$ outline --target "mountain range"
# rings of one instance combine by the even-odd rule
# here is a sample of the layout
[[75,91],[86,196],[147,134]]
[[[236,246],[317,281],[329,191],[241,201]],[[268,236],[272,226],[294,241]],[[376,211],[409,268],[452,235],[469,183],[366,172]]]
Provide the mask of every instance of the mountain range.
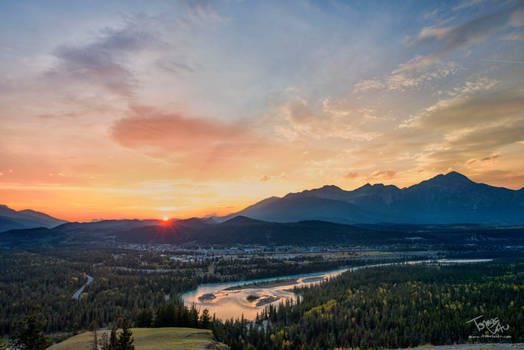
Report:
[[476,183],[455,171],[444,175],[440,175],[410,187],[400,188],[392,185],[368,184],[352,191],[346,191],[336,186],[327,186],[263,200],[235,214],[218,218],[194,218],[182,220],[108,220],[86,223],[66,222],[32,210],[16,211],[0,205],[0,246],[75,244],[94,243],[111,244],[120,242],[131,243],[216,244],[314,245],[323,244],[385,245],[418,241],[429,244],[509,244],[523,244],[524,238],[524,217],[524,189],[513,190]]
[[41,212],[28,209],[17,211],[10,208],[5,205],[0,205],[0,232],[9,230],[41,227],[52,228],[67,222],[67,221],[58,219]]
[[346,191],[336,186],[328,186],[296,193],[290,193],[283,197],[273,197],[265,199],[236,213],[217,219],[223,221],[239,215],[261,220],[275,222],[295,222],[305,220],[318,220],[348,224],[406,223],[413,224],[450,224],[463,223],[501,225],[515,225],[524,224],[524,189],[514,190],[474,182],[458,172],[451,172],[444,175],[442,174],[409,187],[399,188],[393,185],[367,184],[352,191]]

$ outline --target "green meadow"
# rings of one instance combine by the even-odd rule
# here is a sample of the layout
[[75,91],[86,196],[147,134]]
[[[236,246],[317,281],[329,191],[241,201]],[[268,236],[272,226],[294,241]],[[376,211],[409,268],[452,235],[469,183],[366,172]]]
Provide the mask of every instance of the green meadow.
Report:
[[[135,350],[175,350],[198,349],[227,349],[227,346],[214,340],[211,330],[176,327],[168,327],[164,328],[132,328]],[[62,342],[53,345],[47,350],[92,350],[93,336],[93,332],[85,332],[67,339]],[[100,330],[97,333],[99,339],[104,331]]]

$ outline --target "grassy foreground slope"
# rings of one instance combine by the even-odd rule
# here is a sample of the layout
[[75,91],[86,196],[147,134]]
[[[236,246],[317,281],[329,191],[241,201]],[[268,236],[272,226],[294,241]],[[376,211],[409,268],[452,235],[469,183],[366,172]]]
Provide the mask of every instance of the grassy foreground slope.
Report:
[[[226,345],[215,341],[210,330],[176,327],[168,327],[164,328],[136,328],[132,329],[134,340],[135,350],[169,350],[202,349],[229,349]],[[92,350],[93,332],[86,332],[72,337],[65,340],[48,348],[48,350]],[[102,334],[102,331],[97,332],[99,339]]]

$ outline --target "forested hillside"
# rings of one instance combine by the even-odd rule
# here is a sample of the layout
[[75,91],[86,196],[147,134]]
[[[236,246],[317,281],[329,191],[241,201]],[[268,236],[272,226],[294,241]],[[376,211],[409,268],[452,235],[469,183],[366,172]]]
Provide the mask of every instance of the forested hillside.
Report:
[[498,333],[501,337],[490,341],[519,343],[524,341],[524,262],[495,263],[465,266],[394,266],[349,272],[320,286],[298,290],[303,297],[299,305],[284,305],[278,308],[271,307],[260,317],[255,328],[246,322],[228,322],[224,325],[219,325],[215,331],[220,340],[231,345],[233,349],[279,349],[392,348],[416,346],[426,344],[443,344],[464,343],[471,341],[470,337],[482,335],[469,320],[482,315],[485,320],[498,318],[503,326],[510,325],[507,331]]

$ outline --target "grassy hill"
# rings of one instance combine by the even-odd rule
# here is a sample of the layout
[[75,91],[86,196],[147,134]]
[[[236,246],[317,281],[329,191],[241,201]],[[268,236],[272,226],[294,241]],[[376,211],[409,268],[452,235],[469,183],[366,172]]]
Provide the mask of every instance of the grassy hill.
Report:
[[[134,340],[135,350],[170,350],[203,349],[229,349],[226,345],[215,341],[210,330],[174,327],[168,328],[136,328],[132,329]],[[86,332],[72,337],[65,340],[48,348],[48,350],[92,350],[93,332]],[[99,339],[103,331],[97,331]]]

